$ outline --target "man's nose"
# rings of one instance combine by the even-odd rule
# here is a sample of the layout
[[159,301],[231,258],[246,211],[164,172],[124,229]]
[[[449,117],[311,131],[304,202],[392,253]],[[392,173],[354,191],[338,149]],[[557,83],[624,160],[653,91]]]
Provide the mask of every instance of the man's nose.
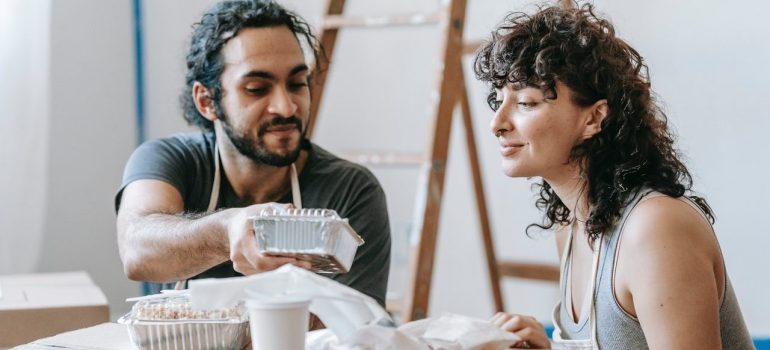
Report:
[[284,88],[275,88],[271,94],[268,108],[268,112],[271,114],[286,117],[294,116],[297,110],[297,105],[291,98],[291,96],[288,91]]

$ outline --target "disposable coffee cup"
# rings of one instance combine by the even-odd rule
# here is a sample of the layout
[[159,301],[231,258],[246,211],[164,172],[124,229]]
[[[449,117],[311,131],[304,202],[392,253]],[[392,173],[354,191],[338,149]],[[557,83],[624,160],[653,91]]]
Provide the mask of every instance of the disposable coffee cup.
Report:
[[303,350],[305,346],[305,336],[308,330],[309,313],[308,308],[311,300],[305,298],[282,298],[278,299],[254,299],[245,301],[249,312],[249,318],[252,343],[252,349],[257,350]]

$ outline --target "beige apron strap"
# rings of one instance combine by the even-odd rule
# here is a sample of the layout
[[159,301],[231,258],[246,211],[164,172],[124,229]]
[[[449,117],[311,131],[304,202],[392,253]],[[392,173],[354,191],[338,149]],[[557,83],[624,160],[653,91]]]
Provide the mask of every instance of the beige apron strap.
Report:
[[[221,184],[220,155],[219,157],[218,146],[215,145],[214,154],[214,160],[215,166],[214,179],[211,191],[209,203],[206,212],[209,213],[214,211],[218,202],[219,191]],[[302,204],[301,195],[297,172],[295,164],[292,162],[290,171],[291,179],[293,203],[296,209],[302,209]],[[186,289],[186,280],[181,280],[176,283],[175,290]]]
[[[563,307],[562,303],[558,302],[552,316],[554,319],[554,331],[552,335],[554,344],[560,345],[562,349],[580,349],[584,348],[584,341],[589,341],[592,349],[599,349],[597,338],[596,313],[595,303],[596,285],[596,280],[598,273],[598,269],[604,237],[603,235],[594,242],[592,258],[592,267],[590,299],[589,305],[590,309],[589,319],[590,325],[590,339],[582,340],[565,340],[561,338],[561,330],[556,319],[559,307]],[[566,266],[566,262],[571,252],[571,244],[573,237],[573,230],[571,229],[570,234],[563,249],[562,260],[560,263],[560,290],[564,290],[564,284],[566,277],[564,273]]]
[[214,211],[218,202],[218,198],[220,190],[221,177],[220,172],[220,158],[217,145],[215,145],[214,154],[214,163],[215,167],[213,184],[210,196],[210,200],[206,212],[209,213]]
[[[560,265],[560,269],[559,290],[561,291],[565,290],[565,281],[566,277],[565,273],[566,269],[566,262],[568,261],[569,255],[571,252],[571,246],[573,230],[571,226],[569,234],[562,250]],[[556,322],[559,310],[564,305],[560,300],[555,306],[552,315],[552,321],[554,326],[554,330],[552,334],[552,338],[556,341],[561,341],[561,330],[557,322]]]
[[303,208],[297,171],[296,166],[292,162],[290,171],[291,175],[292,196],[293,200],[293,204],[296,209],[301,209]]
[[603,243],[604,235],[601,235],[594,245],[592,273],[591,281],[592,285],[590,304],[591,311],[589,318],[591,333],[590,338],[594,349],[599,349],[597,337],[596,314],[595,300],[596,298],[596,280],[598,273],[598,269]]
[[[220,158],[218,150],[218,147],[215,143],[214,154],[214,176],[213,183],[210,195],[210,200],[206,212],[207,213],[213,212],[216,208],[218,202],[218,198],[220,190],[221,182]],[[181,280],[176,283],[174,290],[181,290],[186,288],[187,280]]]

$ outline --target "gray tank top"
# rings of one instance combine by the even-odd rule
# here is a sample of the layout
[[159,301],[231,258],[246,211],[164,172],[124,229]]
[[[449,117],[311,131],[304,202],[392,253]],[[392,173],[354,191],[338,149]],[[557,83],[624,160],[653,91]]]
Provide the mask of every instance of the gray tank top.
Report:
[[[652,194],[661,195],[650,190],[642,190],[637,193],[624,210],[614,230],[604,238],[596,280],[597,286],[595,290],[596,328],[598,346],[603,349],[649,349],[643,332],[638,320],[625,312],[617,302],[613,293],[613,275],[615,258],[622,229],[631,210],[645,197]],[[720,309],[720,324],[722,347],[726,349],[755,349],[746,326],[733,289],[726,272],[723,300]],[[578,324],[574,323],[567,306],[572,304],[567,299],[566,283],[569,273],[569,269],[565,269],[566,273],[563,273],[560,293],[562,306],[554,315],[554,321],[561,330],[562,339],[590,339],[591,331],[588,313],[584,311]],[[703,214],[698,206],[694,206]],[[685,197],[681,197],[685,200],[690,201]]]

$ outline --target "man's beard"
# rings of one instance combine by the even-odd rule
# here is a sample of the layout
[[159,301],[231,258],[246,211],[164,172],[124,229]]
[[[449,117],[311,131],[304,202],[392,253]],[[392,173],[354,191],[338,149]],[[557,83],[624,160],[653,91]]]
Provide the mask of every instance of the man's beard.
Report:
[[285,154],[281,154],[270,151],[265,144],[262,137],[266,133],[268,128],[279,125],[295,125],[298,130],[302,131],[302,121],[296,116],[286,117],[275,117],[268,121],[262,123],[259,127],[256,140],[247,133],[240,133],[229,124],[228,117],[222,114],[224,118],[220,118],[222,122],[223,130],[232,143],[241,154],[248,157],[257,163],[280,167],[287,166],[295,162],[299,156],[301,149],[302,140],[304,139],[304,131],[301,135],[297,147]]

